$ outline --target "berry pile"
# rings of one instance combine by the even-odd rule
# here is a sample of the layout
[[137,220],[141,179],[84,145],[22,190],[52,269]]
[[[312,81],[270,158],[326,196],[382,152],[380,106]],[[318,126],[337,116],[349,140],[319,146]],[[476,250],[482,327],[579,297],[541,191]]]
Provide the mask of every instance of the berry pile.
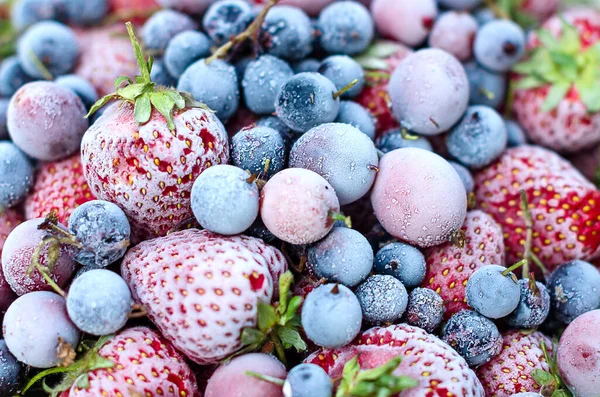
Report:
[[203,397],[600,397],[600,5],[581,0],[16,0],[0,5],[0,397]]

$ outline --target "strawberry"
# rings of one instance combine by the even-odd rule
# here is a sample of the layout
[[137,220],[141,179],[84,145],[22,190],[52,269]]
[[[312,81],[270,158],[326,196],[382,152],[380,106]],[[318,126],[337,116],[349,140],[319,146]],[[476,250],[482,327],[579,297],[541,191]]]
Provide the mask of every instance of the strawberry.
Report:
[[509,149],[500,157],[498,161],[475,175],[477,205],[492,216],[502,227],[504,234],[504,242],[507,253],[507,263],[514,263],[523,258],[527,234],[526,220],[522,209],[520,191],[523,190],[529,201],[529,207],[533,222],[532,245],[532,252],[550,270],[561,264],[573,259],[589,260],[597,257],[600,253],[600,192],[588,181],[568,162],[553,152],[539,147],[527,145]]
[[395,357],[402,356],[402,360],[397,369],[394,373],[406,375],[419,381],[417,386],[401,393],[402,397],[431,396],[442,396],[483,397],[484,393],[481,385],[475,374],[468,366],[464,359],[449,346],[434,336],[419,328],[404,324],[385,327],[376,327],[366,331],[360,336],[355,343],[337,349],[317,351],[307,358],[305,362],[319,365],[327,372],[332,379],[340,377],[345,364],[357,356],[360,368],[366,370],[380,366]]
[[464,247],[461,248],[451,243],[447,243],[429,249],[425,251],[427,267],[427,272],[422,286],[436,291],[445,300],[445,317],[447,318],[461,310],[470,308],[467,304],[465,295],[466,285],[472,273],[482,266],[494,264],[499,265],[504,265],[504,245],[501,227],[487,214],[479,209],[468,212],[464,225],[460,229],[465,232]]
[[539,392],[541,386],[536,381],[533,375],[535,370],[549,371],[549,367],[541,347],[542,340],[551,353],[551,340],[539,332],[530,333],[519,331],[508,331],[503,337],[503,348],[500,354],[487,363],[478,368],[476,372],[485,390],[487,397],[509,397],[516,393],[529,392]]
[[150,16],[152,12],[156,11],[159,7],[156,0],[108,0],[109,12],[114,19],[127,20],[133,20],[137,23],[141,23]]
[[23,219],[20,213],[12,209],[6,209],[0,212],[0,312],[4,312],[8,307],[17,297],[12,290],[10,286],[5,279],[1,267],[1,256],[3,247],[6,240],[11,231],[21,223]]
[[80,153],[59,161],[42,164],[36,172],[36,181],[25,202],[24,206],[26,219],[42,218],[54,211],[60,223],[66,225],[73,210],[82,204],[95,198],[84,177],[81,162]]
[[[114,91],[114,81],[120,76],[134,76],[138,71],[135,55],[131,49],[131,45],[127,39],[126,32],[121,24],[109,26],[75,30],[80,44],[80,59],[74,73],[90,82],[95,88],[99,96],[105,95]],[[132,0],[123,0],[124,3],[131,4]]]
[[355,100],[368,110],[376,121],[376,136],[379,136],[391,129],[398,127],[398,123],[395,119],[391,111],[391,103],[387,89],[387,86],[392,73],[396,67],[413,50],[398,43],[388,42],[378,42],[372,46],[362,55],[356,60],[365,68],[366,82],[365,87],[361,93]]
[[577,9],[552,17],[543,25],[543,29],[530,35],[528,43],[531,52],[528,60],[515,66],[514,70],[518,73],[513,81],[516,88],[512,107],[517,119],[526,131],[531,141],[560,152],[573,152],[592,147],[600,142],[600,98],[597,94],[600,89],[600,54],[597,50],[596,45],[600,39],[600,12],[592,9]]
[[151,60],[146,62],[133,32],[132,24],[127,23],[142,75],[136,77],[136,83],[127,77],[117,79],[115,86],[119,87],[124,83],[131,83],[100,99],[91,109],[90,114],[111,100],[117,100],[87,131],[82,140],[82,159],[85,176],[94,194],[99,198],[119,205],[127,215],[138,238],[162,236],[192,216],[190,196],[193,183],[200,173],[213,164],[226,163],[230,157],[226,130],[216,116],[203,105],[196,102],[186,94],[162,87],[157,87],[150,79]]

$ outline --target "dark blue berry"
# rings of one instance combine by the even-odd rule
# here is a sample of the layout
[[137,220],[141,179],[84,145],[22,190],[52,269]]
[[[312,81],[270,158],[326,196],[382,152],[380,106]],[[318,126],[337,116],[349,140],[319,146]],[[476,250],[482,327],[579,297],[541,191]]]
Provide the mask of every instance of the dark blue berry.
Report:
[[179,78],[190,65],[200,59],[208,57],[211,53],[211,40],[204,34],[198,31],[188,30],[175,35],[169,42],[164,53],[164,63],[166,68],[173,77]]
[[311,72],[316,73],[320,67],[322,62],[318,60],[313,58],[309,58],[298,62],[292,65],[292,69],[293,69],[295,73]]
[[271,244],[275,242],[276,238],[263,224],[261,219],[257,217],[257,219],[248,229],[245,233],[247,235],[262,239],[265,243]]
[[0,98],[0,140],[5,140],[9,138],[7,127],[7,114],[9,102],[11,100],[4,98]]
[[82,26],[86,26],[95,25],[101,22],[108,12],[108,0],[65,0],[68,21],[72,24]]
[[518,307],[520,299],[520,288],[515,275],[511,271],[506,275],[502,274],[508,269],[503,266],[495,265],[486,265],[476,270],[469,279],[466,286],[466,297],[468,305],[484,316],[494,319],[502,318],[508,315]]
[[398,149],[411,147],[418,148],[430,151],[434,151],[430,142],[424,137],[418,137],[409,133],[414,139],[408,139],[404,137],[400,128],[396,128],[389,131],[376,140],[376,146],[381,152],[386,153]]
[[67,16],[67,6],[68,0],[18,0],[20,1],[15,1],[11,11],[11,22],[18,31],[21,31],[30,26],[38,22],[52,20],[66,22]]
[[143,26],[141,32],[141,37],[146,49],[151,50],[164,51],[172,38],[181,32],[189,30],[196,30],[197,26],[196,22],[187,15],[173,10],[165,9],[157,12],[150,17]]
[[423,288],[416,288],[410,293],[406,313],[406,319],[407,323],[421,328],[430,333],[432,333],[442,322],[444,311],[444,302],[440,295],[431,289]]
[[369,12],[363,5],[358,2],[350,1],[337,1],[326,7],[320,14],[318,20],[318,25],[321,32],[320,41],[321,47],[326,51],[332,54],[356,54],[364,51],[373,39],[375,30],[373,21]]
[[469,62],[464,65],[465,70],[469,84],[470,91],[469,102],[470,105],[484,105],[497,108],[504,103],[506,91],[507,79],[505,74],[491,72],[480,66],[475,62]]
[[425,276],[426,268],[424,255],[416,248],[408,244],[397,242],[393,242],[386,245],[379,250],[375,256],[374,269],[376,273],[390,275],[398,279],[408,288],[420,286]]
[[21,364],[17,360],[9,351],[5,341],[1,338],[0,343],[0,396],[11,396],[16,393],[20,382],[20,372],[22,368]]
[[242,0],[220,0],[211,5],[203,17],[203,28],[208,35],[213,40],[216,45],[221,45],[228,41],[231,37],[235,36],[243,32],[252,21],[254,16],[250,4]]
[[20,87],[33,80],[22,68],[17,56],[12,56],[3,60],[0,66],[0,95],[9,99]]
[[298,137],[300,135],[293,131],[282,121],[276,116],[269,116],[259,119],[256,123],[257,126],[269,127],[274,129],[278,131],[284,140],[287,149],[289,149]]
[[284,139],[278,131],[269,127],[258,126],[240,130],[232,139],[231,153],[232,163],[236,166],[253,174],[257,174],[262,179],[267,180],[276,173],[280,171],[285,167],[286,153]]
[[357,83],[345,92],[341,97],[344,98],[353,98],[360,94],[365,84],[365,78],[363,69],[361,65],[353,59],[344,55],[335,55],[324,59],[319,68],[318,72],[326,77],[333,82],[337,90],[340,90],[349,85],[356,79]]
[[242,84],[245,102],[247,107],[253,112],[261,115],[272,114],[275,110],[275,101],[278,93],[281,87],[294,73],[288,63],[276,57],[269,55],[264,55],[249,63],[245,69]]
[[34,169],[29,159],[17,146],[10,142],[3,140],[0,144],[0,212],[5,208],[14,206],[23,200],[33,183],[33,175]]
[[313,49],[314,34],[313,27],[309,18],[301,9],[294,7],[281,5],[273,7],[267,14],[261,30],[261,41],[262,45],[269,54],[282,58],[290,60],[301,60],[310,54]]
[[156,84],[168,87],[172,87],[177,85],[177,79],[169,73],[167,69],[163,59],[159,58],[154,59],[152,68],[151,73],[151,80]]
[[520,302],[516,309],[508,316],[504,319],[509,326],[517,328],[535,328],[541,325],[547,319],[550,309],[550,296],[545,286],[541,282],[536,282],[535,291],[531,287],[530,279],[520,279],[519,283],[521,294]]
[[349,124],[360,130],[372,140],[375,138],[375,123],[370,113],[358,103],[351,101],[341,101],[338,115],[334,122],[338,123]]
[[467,193],[473,192],[475,184],[472,174],[468,169],[460,164],[453,161],[448,161],[453,167],[461,179],[465,187]]
[[408,303],[408,295],[406,289],[402,283],[394,277],[387,275],[374,275],[369,277],[356,288],[356,296],[361,305],[364,320],[369,323],[378,325],[388,323],[393,323],[399,320],[405,311]]
[[519,124],[515,121],[511,120],[506,120],[505,124],[507,132],[507,147],[514,147],[523,145],[527,143],[527,139],[525,134],[523,130]]
[[333,392],[333,384],[332,380],[320,366],[313,364],[299,364],[290,370],[283,386],[283,392],[284,396],[293,397],[331,397]]
[[92,84],[88,81],[77,75],[72,74],[61,76],[55,80],[55,83],[71,90],[78,95],[87,109],[88,109],[98,100],[98,96],[96,91]]
[[525,51],[525,34],[522,28],[511,20],[499,19],[484,24],[477,32],[473,48],[475,58],[479,64],[491,71],[498,72],[505,72],[510,70],[521,58]]

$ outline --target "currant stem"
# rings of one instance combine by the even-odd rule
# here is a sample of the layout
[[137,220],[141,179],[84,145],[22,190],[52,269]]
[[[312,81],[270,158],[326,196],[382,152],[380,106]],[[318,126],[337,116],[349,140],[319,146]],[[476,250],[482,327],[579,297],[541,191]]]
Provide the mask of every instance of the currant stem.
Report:
[[340,97],[349,90],[360,81],[358,79],[354,79],[354,80],[344,87],[337,91],[338,92],[333,93],[333,97],[334,99],[338,99]]
[[42,62],[33,51],[29,51],[29,57],[30,59],[34,64],[36,68],[42,75],[46,80],[50,81],[55,80],[53,76]]
[[140,304],[136,304],[132,305],[132,310],[127,316],[127,318],[131,319],[145,317],[148,313],[146,307]]
[[527,258],[522,260],[514,264],[502,272],[503,277],[504,276],[507,276],[513,271],[527,264],[528,262]]
[[284,380],[274,377],[267,375],[262,374],[251,371],[245,371],[246,375],[254,377],[263,381],[271,383],[279,386],[283,386],[285,382]]
[[406,128],[402,127],[401,130],[401,134],[402,138],[406,140],[413,141],[418,140],[420,137],[416,135],[412,134],[410,134]]

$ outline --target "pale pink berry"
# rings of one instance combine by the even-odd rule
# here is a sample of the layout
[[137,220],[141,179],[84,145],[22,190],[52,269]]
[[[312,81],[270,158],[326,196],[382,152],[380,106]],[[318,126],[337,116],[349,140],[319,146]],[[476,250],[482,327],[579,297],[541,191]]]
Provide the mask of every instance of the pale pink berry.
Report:
[[378,31],[382,34],[410,46],[416,46],[423,43],[430,31],[436,18],[438,10],[435,0],[374,0],[371,4],[371,11]]

